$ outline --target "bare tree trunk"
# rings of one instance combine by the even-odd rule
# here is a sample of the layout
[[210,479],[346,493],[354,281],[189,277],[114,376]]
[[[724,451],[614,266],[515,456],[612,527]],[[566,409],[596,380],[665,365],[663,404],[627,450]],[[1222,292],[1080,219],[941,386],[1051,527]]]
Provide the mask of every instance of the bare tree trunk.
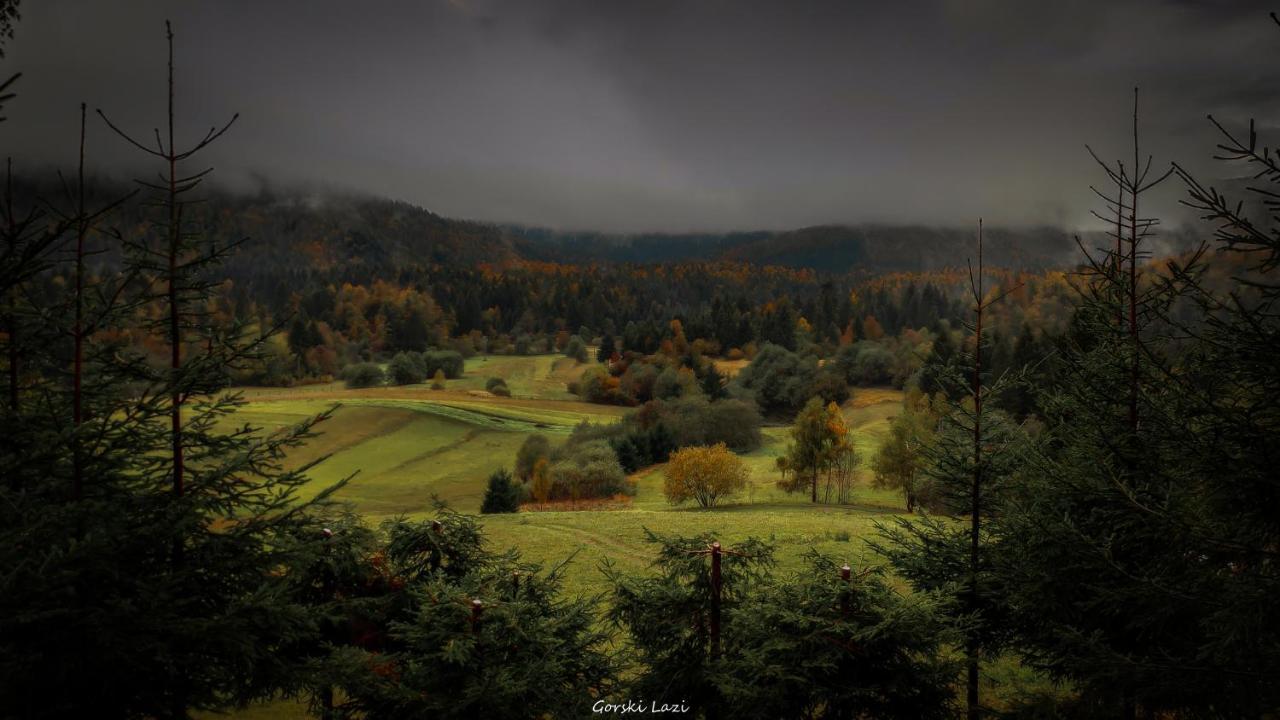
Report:
[[1129,304],[1128,327],[1132,350],[1130,375],[1129,410],[1129,424],[1131,432],[1136,432],[1138,421],[1138,382],[1139,342],[1137,326],[1137,283],[1136,264],[1138,253],[1139,236],[1138,227],[1138,198],[1142,176],[1140,176],[1138,134],[1138,91],[1135,87],[1133,123],[1134,175],[1134,186],[1131,192],[1130,225],[1129,280]]
[[[978,271],[976,283],[976,318],[973,384],[974,412],[973,442],[974,448],[974,472],[971,495],[970,562],[970,578],[969,589],[971,610],[976,612],[978,603],[978,575],[980,532],[980,508],[982,471],[981,462],[982,362],[983,306],[983,281],[982,222],[979,218],[978,247]],[[967,676],[967,715],[970,720],[977,720],[980,716],[979,693],[979,650],[977,634],[971,630],[966,642]]]
[[168,159],[169,165],[168,184],[169,240],[167,284],[171,350],[171,368],[175,382],[171,394],[171,434],[174,493],[181,497],[184,493],[184,463],[182,429],[182,397],[177,381],[181,366],[181,332],[177,268],[181,237],[177,195],[177,155],[175,143],[174,119],[173,36],[171,28],[166,24],[168,44]]
[[[1116,243],[1114,265],[1117,278],[1123,271],[1123,260],[1124,254],[1122,246],[1122,241],[1124,234],[1123,221],[1124,182],[1117,182],[1117,200],[1115,237]],[[1117,327],[1124,328],[1125,317],[1123,306],[1118,302],[1116,306],[1117,322]]]
[[[718,541],[712,543],[710,550],[711,560],[711,587],[710,628],[710,661],[713,666],[718,663],[721,653],[721,609],[722,575],[721,565],[722,557],[721,546]],[[707,713],[708,720],[717,720],[720,715],[720,699],[717,695],[711,699],[711,703]]]
[[[18,291],[16,286],[9,291],[7,321],[8,343],[8,393],[10,408],[16,415],[20,407],[19,381],[20,377],[19,366],[18,337],[19,333],[17,313]],[[11,256],[16,256],[17,234],[17,222],[14,212],[12,193],[12,157],[7,159],[6,184],[6,208],[9,251]]]
[[76,242],[73,341],[73,438],[73,497],[78,500],[83,496],[83,458],[79,432],[83,422],[83,342],[84,338],[83,317],[84,269],[85,242],[88,231],[88,219],[86,215],[84,196],[85,121],[86,105],[81,103],[80,144],[77,183],[78,196],[77,203],[77,238]]

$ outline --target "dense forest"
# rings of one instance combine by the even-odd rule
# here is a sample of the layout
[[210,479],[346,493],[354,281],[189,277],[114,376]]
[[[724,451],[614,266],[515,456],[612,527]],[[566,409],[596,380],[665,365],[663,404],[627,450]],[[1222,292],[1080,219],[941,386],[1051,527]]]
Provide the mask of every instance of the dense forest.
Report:
[[[864,384],[903,383],[920,365],[933,338],[957,332],[965,313],[962,298],[965,276],[956,257],[950,269],[888,272],[886,266],[925,266],[910,256],[918,246],[887,230],[876,244],[878,255],[898,260],[862,263],[845,272],[724,260],[633,262],[528,260],[537,249],[484,224],[450,221],[398,202],[255,198],[215,193],[191,211],[214,247],[240,246],[219,271],[228,282],[218,287],[212,312],[225,318],[251,319],[263,327],[282,326],[286,330],[262,365],[236,378],[242,383],[281,384],[337,376],[346,365],[435,348],[474,353],[523,354],[562,351],[573,334],[621,353],[688,355],[691,346],[704,355],[749,360],[765,343],[823,358],[859,340],[888,346],[896,363]],[[1059,335],[1073,294],[1064,268],[995,271],[1001,282],[1017,289],[991,325],[996,355],[1011,355],[1020,336]],[[133,198],[116,209],[115,230],[145,239],[149,233],[144,202]],[[109,245],[93,256],[88,272],[116,272],[122,258]],[[127,196],[127,187],[89,181],[89,198]],[[18,182],[15,202],[30,204],[38,184]],[[67,282],[55,273],[49,282]]]

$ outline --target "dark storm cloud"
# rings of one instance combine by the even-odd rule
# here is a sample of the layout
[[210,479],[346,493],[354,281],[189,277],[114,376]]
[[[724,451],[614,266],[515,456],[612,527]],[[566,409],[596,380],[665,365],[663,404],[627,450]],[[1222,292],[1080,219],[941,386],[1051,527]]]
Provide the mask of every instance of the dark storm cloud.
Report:
[[[1131,87],[1143,87],[1144,149],[1203,168],[1214,143],[1206,112],[1237,122],[1250,115],[1280,117],[1274,90],[1280,75],[1280,32],[1256,3],[1169,1],[1035,3],[1018,0],[939,0],[932,2],[641,0],[422,0],[418,2],[127,2],[28,0],[5,66],[27,73],[2,133],[20,163],[68,162],[76,133],[76,105],[82,99],[144,135],[163,118],[163,19],[170,17],[177,31],[181,127],[188,138],[238,110],[242,121],[209,155],[224,180],[319,184],[401,198],[451,216],[606,230],[781,228],[831,222],[967,223],[980,214],[1000,224],[1042,223],[1085,224],[1097,175],[1083,147],[1087,141],[1108,158],[1127,156]],[[90,151],[105,166],[134,157],[97,125]]]

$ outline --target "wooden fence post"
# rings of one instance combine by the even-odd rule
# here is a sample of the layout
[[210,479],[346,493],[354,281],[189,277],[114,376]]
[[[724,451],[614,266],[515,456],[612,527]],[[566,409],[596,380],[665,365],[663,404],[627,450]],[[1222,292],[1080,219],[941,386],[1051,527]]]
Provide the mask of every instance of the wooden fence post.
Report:
[[[331,720],[334,716],[334,687],[330,684],[325,684],[320,690],[321,720]],[[324,593],[327,601],[332,600],[336,594],[333,585],[333,579],[330,568],[326,567],[324,579]],[[331,541],[334,533],[331,529],[326,527],[322,531],[323,540],[325,544],[324,553],[326,560],[331,559],[332,549]]]
[[712,587],[710,629],[711,655],[713,660],[719,659],[721,647],[720,639],[721,621],[721,594],[722,588],[721,563],[722,555],[719,541],[711,543],[711,583]]
[[[719,660],[721,652],[721,601],[722,585],[721,562],[722,558],[721,545],[717,540],[710,545],[711,567],[711,583],[710,656],[713,663]],[[719,699],[717,692],[711,701],[707,714],[708,720],[718,720],[720,716]]]
[[442,560],[442,556],[439,545],[440,541],[439,538],[443,533],[443,525],[437,520],[433,520],[431,524],[433,531],[437,537],[437,540],[431,551],[430,565],[433,572],[439,569]]
[[847,618],[849,610],[849,595],[850,591],[849,586],[851,578],[851,569],[849,565],[845,563],[840,570],[840,576],[846,587],[842,592],[840,601],[842,618]]

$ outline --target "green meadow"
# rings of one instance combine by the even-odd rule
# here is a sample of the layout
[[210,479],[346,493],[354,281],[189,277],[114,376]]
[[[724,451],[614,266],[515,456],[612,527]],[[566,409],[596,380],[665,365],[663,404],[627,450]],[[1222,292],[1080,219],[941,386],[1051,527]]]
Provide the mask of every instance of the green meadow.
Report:
[[[616,422],[628,409],[582,403],[565,388],[587,366],[557,355],[521,357],[478,357],[467,360],[465,375],[438,391],[422,385],[351,390],[338,383],[284,389],[243,388],[245,403],[234,419],[269,431],[297,423],[332,407],[332,416],[316,428],[319,435],[287,459],[295,465],[322,459],[310,472],[309,496],[345,478],[351,478],[334,498],[349,503],[373,524],[394,516],[425,517],[431,513],[435,496],[461,512],[478,513],[488,474],[512,466],[517,449],[531,433],[544,433],[553,443],[562,442],[578,422]],[[747,490],[714,510],[669,505],[662,494],[663,466],[652,466],[636,473],[637,493],[627,507],[603,510],[536,510],[482,517],[482,526],[493,548],[517,548],[525,559],[551,566],[567,560],[566,589],[574,594],[597,595],[609,590],[600,568],[606,561],[627,572],[645,573],[653,556],[645,530],[666,534],[711,533],[729,546],[751,535],[769,539],[777,546],[778,573],[800,569],[803,555],[812,548],[856,566],[879,561],[866,543],[877,525],[905,512],[900,494],[873,488],[868,463],[891,418],[899,411],[902,395],[896,390],[860,387],[842,409],[863,461],[853,502],[847,505],[810,504],[807,494],[788,494],[776,489],[775,460],[786,450],[789,426],[765,426],[763,446],[741,457],[752,471]],[[1004,659],[986,669],[984,694],[997,706],[1000,697],[1027,687],[1043,689],[1045,680]],[[284,701],[251,707],[235,715],[243,720],[277,720],[308,717],[304,705]],[[504,377],[513,397],[495,397],[483,391],[486,378]]]
[[[467,360],[464,377],[449,381],[443,391],[421,385],[350,390],[337,383],[285,389],[244,389],[245,404],[234,419],[272,431],[335,407],[331,417],[317,427],[319,435],[288,458],[294,465],[322,459],[312,470],[309,496],[344,478],[351,478],[335,495],[374,523],[394,515],[423,516],[430,513],[435,496],[462,512],[478,513],[488,474],[512,464],[517,449],[531,433],[541,433],[560,443],[578,422],[614,423],[627,409],[582,403],[565,389],[587,366],[559,355],[519,357],[478,357]],[[606,589],[599,565],[608,560],[627,570],[643,571],[651,556],[644,530],[684,534],[712,532],[729,544],[751,535],[774,539],[784,571],[812,547],[858,563],[868,560],[865,539],[877,520],[902,510],[898,494],[870,488],[870,472],[863,469],[852,505],[812,505],[805,494],[789,495],[776,489],[775,459],[786,450],[788,427],[764,427],[764,445],[743,457],[752,473],[747,490],[721,507],[710,510],[668,504],[662,494],[662,465],[636,472],[637,493],[628,507],[615,509],[534,511],[484,517],[483,526],[494,547],[515,547],[529,560],[551,565],[572,557],[566,581],[570,590],[596,594]],[[863,388],[843,409],[865,464],[900,404],[900,392]],[[513,392],[510,398],[492,396],[482,390],[488,377],[502,377]]]

